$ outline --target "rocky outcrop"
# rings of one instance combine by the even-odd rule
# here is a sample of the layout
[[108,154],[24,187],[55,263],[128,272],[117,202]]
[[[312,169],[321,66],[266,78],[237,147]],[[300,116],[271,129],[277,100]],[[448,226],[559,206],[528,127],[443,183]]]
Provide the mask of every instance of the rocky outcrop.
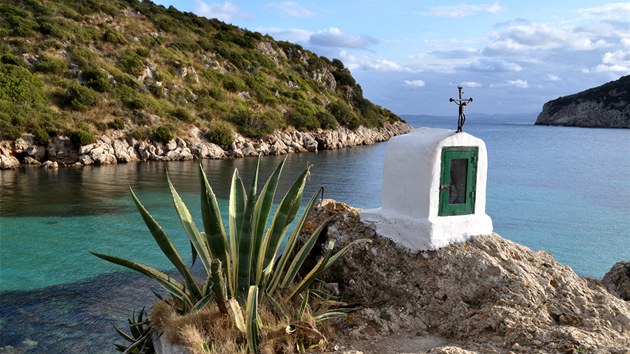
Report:
[[599,282],[578,277],[570,268],[559,263],[547,252],[534,251],[496,235],[476,236],[464,243],[451,245],[435,251],[413,252],[404,249],[389,239],[378,235],[359,221],[359,210],[330,200],[325,200],[316,209],[313,223],[309,223],[309,228],[332,215],[333,221],[327,228],[326,238],[335,240],[335,247],[339,249],[354,239],[365,238],[372,239],[371,243],[356,247],[330,269],[325,280],[338,283],[342,292],[364,307],[339,325],[340,342],[358,343],[354,348],[367,353],[375,353],[369,345],[386,339],[393,334],[419,337],[426,336],[438,336],[457,348],[487,353],[527,352],[564,353],[584,352],[626,353],[630,339],[630,304],[610,294]]
[[539,115],[535,124],[542,125],[553,125],[610,128],[630,128],[630,76],[624,76],[617,80],[573,95],[562,97],[545,103],[542,111]]
[[372,129],[360,127],[354,131],[343,127],[333,130],[318,130],[314,132],[284,131],[277,131],[273,135],[263,139],[250,139],[235,133],[234,144],[226,151],[208,140],[198,128],[192,128],[185,136],[176,138],[166,143],[136,140],[117,131],[100,137],[95,143],[75,148],[68,137],[61,136],[52,138],[46,147],[35,145],[32,134],[25,134],[17,140],[0,142],[0,169],[6,169],[18,167],[20,163],[29,164],[40,164],[47,159],[58,164],[99,165],[151,160],[156,161],[184,161],[196,158],[220,159],[264,155],[283,155],[289,153],[337,149],[385,141],[394,136],[404,134],[413,130],[407,123],[398,122],[394,123],[386,123],[383,127]]
[[621,261],[612,266],[610,271],[606,273],[602,280],[602,282],[607,288],[610,292],[614,294],[627,301],[630,301],[630,262],[625,261]]

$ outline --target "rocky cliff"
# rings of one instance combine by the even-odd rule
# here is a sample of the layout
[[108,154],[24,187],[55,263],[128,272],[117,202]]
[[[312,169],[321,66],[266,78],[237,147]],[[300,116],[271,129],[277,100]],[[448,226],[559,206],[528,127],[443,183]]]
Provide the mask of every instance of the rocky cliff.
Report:
[[617,80],[573,95],[561,97],[544,104],[542,112],[538,116],[535,124],[542,125],[552,125],[609,128],[630,128],[630,76],[624,76]]
[[436,251],[411,252],[380,236],[359,221],[359,210],[331,200],[325,200],[316,208],[315,223],[333,215],[333,222],[328,226],[326,237],[336,241],[336,247],[342,247],[356,238],[370,238],[372,242],[361,247],[356,247],[327,274],[327,281],[339,284],[340,291],[364,307],[339,324],[338,348],[359,350],[365,353],[403,352],[410,353],[509,353],[626,353],[630,346],[630,304],[608,292],[599,281],[581,278],[568,267],[559,263],[548,253],[529,249],[496,235],[477,236],[465,243],[452,245]]
[[16,168],[21,164],[39,165],[50,168],[55,168],[61,165],[98,165],[152,160],[157,161],[178,161],[207,158],[214,159],[235,158],[247,156],[270,155],[281,155],[297,152],[316,152],[322,150],[331,150],[385,141],[394,136],[408,133],[412,129],[408,124],[401,122],[385,123],[381,128],[367,128],[362,126],[354,130],[343,127],[332,129],[317,129],[311,132],[302,132],[292,129],[281,131],[275,131],[272,135],[257,139],[245,137],[237,133],[233,133],[233,143],[225,150],[208,140],[199,128],[193,127],[185,136],[176,138],[164,143],[155,141],[137,140],[119,131],[111,131],[98,138],[96,142],[76,148],[68,137],[62,136],[52,138],[46,146],[37,145],[35,137],[31,134],[24,134],[14,141],[0,141],[0,169]]

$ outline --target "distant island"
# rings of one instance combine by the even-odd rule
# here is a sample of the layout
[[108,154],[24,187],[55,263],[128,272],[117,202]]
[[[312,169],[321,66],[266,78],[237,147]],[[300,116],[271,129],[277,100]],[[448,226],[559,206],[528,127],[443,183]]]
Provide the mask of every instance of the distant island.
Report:
[[622,77],[615,81],[571,95],[557,98],[544,104],[543,109],[537,118],[535,124],[540,125],[574,126],[583,127],[610,128],[630,128],[630,75]]

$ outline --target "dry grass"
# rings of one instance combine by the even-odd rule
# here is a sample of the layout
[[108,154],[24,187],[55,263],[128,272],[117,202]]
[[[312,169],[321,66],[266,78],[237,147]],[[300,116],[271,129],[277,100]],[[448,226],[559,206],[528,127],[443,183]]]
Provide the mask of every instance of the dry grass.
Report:
[[[162,333],[170,343],[179,344],[186,347],[194,354],[201,354],[205,353],[203,349],[205,345],[214,353],[246,353],[246,342],[245,335],[238,330],[231,314],[221,314],[215,304],[211,302],[204,308],[198,311],[183,315],[177,314],[169,304],[164,301],[160,301],[154,305],[150,317],[153,328]],[[290,318],[296,318],[299,305],[293,306],[283,306],[283,315],[271,310],[271,306],[263,303],[259,305],[258,313],[263,326],[260,330],[260,349],[262,353],[268,354],[297,352],[298,345],[302,344],[303,348],[316,347],[324,348],[327,343],[323,333],[332,333],[326,323],[318,323],[318,329],[312,316],[307,310],[299,321],[290,321]],[[288,334],[287,328],[293,329]]]

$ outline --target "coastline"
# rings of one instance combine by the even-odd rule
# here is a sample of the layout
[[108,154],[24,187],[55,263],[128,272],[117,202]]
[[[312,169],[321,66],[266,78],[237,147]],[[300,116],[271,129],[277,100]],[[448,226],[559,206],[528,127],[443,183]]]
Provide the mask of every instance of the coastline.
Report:
[[57,168],[61,166],[77,166],[125,163],[140,161],[184,161],[196,159],[224,159],[263,155],[283,155],[291,153],[312,152],[372,144],[388,140],[392,137],[410,132],[413,128],[405,122],[386,123],[381,128],[366,128],[361,126],[355,130],[342,127],[332,130],[319,129],[312,132],[300,132],[294,129],[278,131],[267,137],[259,139],[247,138],[234,132],[234,141],[229,149],[225,150],[213,143],[209,142],[197,127],[193,127],[183,136],[177,137],[167,143],[134,139],[122,131],[111,130],[99,137],[95,143],[76,148],[67,136],[60,136],[50,139],[46,146],[36,145],[33,134],[24,134],[16,140],[0,141],[0,169],[12,169],[24,165],[36,165],[48,168]]

